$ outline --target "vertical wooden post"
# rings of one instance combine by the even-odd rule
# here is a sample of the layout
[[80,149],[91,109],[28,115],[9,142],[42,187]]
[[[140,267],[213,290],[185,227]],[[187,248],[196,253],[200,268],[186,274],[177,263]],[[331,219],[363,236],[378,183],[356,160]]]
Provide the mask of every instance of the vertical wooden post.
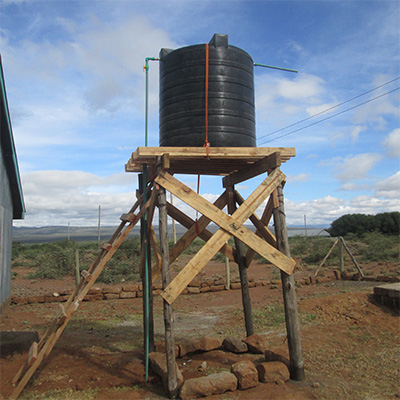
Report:
[[[305,379],[304,364],[302,354],[300,334],[300,325],[297,308],[297,303],[294,278],[293,274],[289,275],[282,271],[281,274],[284,302],[285,314],[287,333],[290,361],[290,371],[291,379],[300,381]],[[277,242],[277,249],[290,258],[290,252],[285,215],[282,184],[276,189],[280,206],[274,208],[273,213],[275,228],[275,234]]]
[[343,252],[343,248],[342,237],[340,237],[338,238],[339,244],[339,263],[341,275],[344,271],[344,263]]
[[229,258],[227,257],[225,257],[226,275],[226,289],[229,290],[230,288],[230,267]]
[[79,250],[77,249],[75,249],[75,273],[76,287],[78,287],[80,283],[80,272],[79,255]]
[[[236,249],[236,261],[239,267],[239,272],[240,276],[241,286],[242,301],[245,321],[246,335],[250,336],[254,334],[254,328],[252,314],[252,309],[250,296],[249,292],[249,288],[247,272],[247,267],[245,253],[242,242],[235,237],[234,236],[234,240]],[[236,204],[234,196],[234,186],[227,187],[228,205],[228,212],[231,216],[235,212],[236,208]]]
[[[175,355],[175,347],[173,331],[173,307],[163,299],[164,327],[165,325],[165,342],[168,379],[167,383],[168,389],[168,394],[170,398],[176,398],[178,394],[178,388],[177,371]],[[169,268],[169,260],[168,225],[166,192],[164,188],[160,187],[158,196],[159,218],[159,224],[160,244],[162,259],[161,267],[162,277],[162,286],[164,290],[167,287],[171,281]]]

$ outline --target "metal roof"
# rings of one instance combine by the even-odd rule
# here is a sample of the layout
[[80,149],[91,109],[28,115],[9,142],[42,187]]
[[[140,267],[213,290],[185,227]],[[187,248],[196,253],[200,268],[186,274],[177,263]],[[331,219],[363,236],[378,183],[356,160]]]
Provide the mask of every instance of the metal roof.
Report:
[[25,215],[25,207],[18,165],[12,129],[8,106],[1,56],[0,54],[0,68],[1,72],[0,77],[1,94],[0,99],[1,102],[0,107],[1,133],[1,147],[6,170],[9,181],[13,207],[13,219],[23,219]]

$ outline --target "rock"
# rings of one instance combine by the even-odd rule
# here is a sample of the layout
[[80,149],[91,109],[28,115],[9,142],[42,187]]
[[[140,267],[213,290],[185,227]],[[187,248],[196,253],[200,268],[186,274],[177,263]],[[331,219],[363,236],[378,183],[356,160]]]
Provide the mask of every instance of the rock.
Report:
[[104,296],[107,300],[115,299],[119,299],[119,296],[121,296],[117,293],[105,293]]
[[265,361],[268,362],[275,361],[279,361],[283,363],[289,368],[290,366],[290,357],[289,352],[286,346],[279,346],[281,347],[276,347],[265,351]]
[[103,293],[108,294],[119,294],[121,291],[121,287],[106,287],[103,289]]
[[198,367],[198,371],[203,372],[207,370],[207,362],[205,361],[203,361],[201,365]]
[[245,343],[241,340],[235,337],[229,336],[229,337],[225,338],[223,342],[223,346],[225,350],[234,353],[244,353],[248,351],[248,347],[246,343]]
[[258,365],[257,368],[260,381],[264,383],[273,383],[281,381],[287,382],[290,378],[290,374],[287,367],[284,363],[277,361],[272,362],[265,362]]
[[215,285],[211,286],[211,292],[216,292],[225,290],[225,285]]
[[93,287],[89,289],[88,294],[98,294],[103,292],[103,289],[100,287]]
[[180,394],[180,398],[183,400],[189,400],[197,398],[210,396],[213,395],[222,394],[228,391],[235,391],[237,387],[237,379],[234,374],[227,372],[222,372],[220,373],[214,374],[204,377],[188,379],[183,383]]
[[100,291],[100,293],[94,294],[88,294],[84,297],[84,301],[94,301],[103,300],[103,295]]
[[234,290],[242,288],[241,287],[241,283],[239,282],[240,283],[233,282],[235,283],[231,283],[230,287]]
[[120,291],[120,295],[119,295],[121,299],[135,298],[137,292],[122,291],[121,293]]
[[197,287],[197,288],[201,287],[201,280],[197,277],[195,278],[190,282],[188,286],[191,287]]
[[254,334],[250,336],[243,340],[247,345],[250,352],[257,354],[263,354],[269,347],[269,345],[265,338],[257,334]]
[[[154,373],[158,375],[162,379],[162,383],[164,388],[167,393],[168,391],[168,377],[167,370],[166,355],[162,353],[157,352],[153,352],[149,354],[149,364]],[[183,383],[183,376],[176,363],[178,386],[179,388]]]
[[[158,342],[154,344],[156,345],[155,346],[156,352],[163,353],[165,354],[165,342]],[[175,357],[179,358],[179,347],[176,343],[175,346]]]
[[137,292],[138,290],[138,285],[136,284],[125,284],[127,285],[122,285],[122,291],[127,292]]
[[208,292],[212,289],[208,286],[205,286],[200,288],[200,293],[203,293]]
[[187,290],[189,294],[199,294],[200,292],[200,288],[198,287],[187,287]]
[[312,387],[315,388],[319,388],[320,387],[320,383],[318,382],[314,382],[313,384],[312,382]]
[[205,336],[199,339],[196,339],[192,341],[188,340],[184,340],[183,342],[179,344],[180,354],[180,358],[189,353],[200,352],[205,352],[217,349],[221,347],[222,343],[222,339]]
[[249,360],[245,360],[241,361],[236,362],[238,363],[233,364],[231,368],[231,372],[235,375],[238,381],[238,388],[242,390],[248,389],[257,385],[258,383],[258,372],[254,364]]

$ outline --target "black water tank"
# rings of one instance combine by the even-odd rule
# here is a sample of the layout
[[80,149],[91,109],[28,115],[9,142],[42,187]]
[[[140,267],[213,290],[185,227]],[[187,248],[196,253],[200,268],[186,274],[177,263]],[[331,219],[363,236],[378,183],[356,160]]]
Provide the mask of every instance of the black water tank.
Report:
[[[228,45],[228,36],[215,34],[209,44],[208,132],[208,138],[211,147],[256,147],[255,126],[254,85],[253,61],[249,54],[234,46]],[[160,49],[160,146],[196,147],[203,146],[206,138],[205,119],[205,110],[206,44],[184,47],[176,50]]]

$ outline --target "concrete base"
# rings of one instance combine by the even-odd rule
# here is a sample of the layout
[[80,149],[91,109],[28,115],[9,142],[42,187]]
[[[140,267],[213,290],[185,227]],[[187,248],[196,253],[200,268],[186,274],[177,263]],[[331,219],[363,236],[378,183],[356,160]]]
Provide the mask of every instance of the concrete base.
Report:
[[30,332],[25,331],[23,332],[0,332],[0,357],[5,357],[12,354],[17,353],[28,352],[33,342],[39,342],[39,337],[37,332]]
[[374,287],[374,295],[378,302],[384,305],[394,309],[400,312],[400,282],[389,284]]

